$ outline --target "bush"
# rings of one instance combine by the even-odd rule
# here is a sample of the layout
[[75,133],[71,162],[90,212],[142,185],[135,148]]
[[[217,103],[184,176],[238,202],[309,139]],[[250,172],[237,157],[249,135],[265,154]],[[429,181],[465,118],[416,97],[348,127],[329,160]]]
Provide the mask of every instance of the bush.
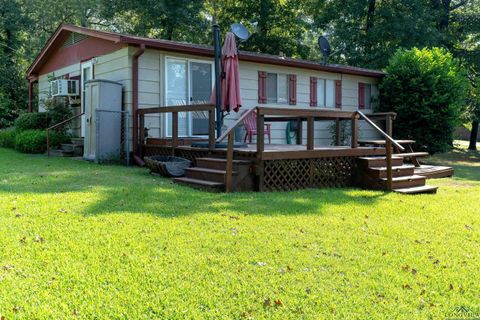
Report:
[[0,128],[6,128],[10,127],[13,123],[14,119],[18,116],[18,109],[13,101],[11,101],[1,90],[0,93]]
[[16,133],[14,128],[6,128],[8,129],[4,129],[0,130],[0,147],[10,148],[14,148],[15,146],[15,137]]
[[404,51],[400,50],[392,57],[386,70],[387,74],[380,84],[380,103],[376,111],[393,111],[397,113],[397,117],[394,123],[395,138],[413,139],[417,141],[417,147],[425,147],[430,153],[446,151],[453,144],[453,134],[455,129],[461,122],[461,116],[465,101],[467,82],[466,75],[452,55],[444,50],[437,48],[420,50],[416,48]]
[[[64,98],[60,98],[49,98],[44,101],[44,107],[48,115],[50,125],[54,125],[59,123],[73,116],[72,108],[66,103]],[[57,131],[65,133],[71,124],[70,122],[55,129]]]
[[[15,141],[15,149],[21,152],[28,153],[42,153],[46,151],[46,147],[47,139],[46,131],[42,130],[28,130],[18,133],[17,133]],[[68,142],[69,138],[64,134],[53,131],[50,134],[50,146],[53,147],[60,145],[62,143]]]
[[29,130],[44,130],[49,127],[50,121],[47,113],[43,112],[37,113],[24,113],[19,116],[15,121],[15,127],[18,132]]

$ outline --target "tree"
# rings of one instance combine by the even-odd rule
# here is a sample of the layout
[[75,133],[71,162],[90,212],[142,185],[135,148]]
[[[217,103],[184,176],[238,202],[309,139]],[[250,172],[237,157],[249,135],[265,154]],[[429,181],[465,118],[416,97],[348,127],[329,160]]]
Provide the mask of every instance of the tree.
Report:
[[310,56],[311,46],[305,43],[305,39],[307,31],[310,27],[310,19],[306,16],[303,1],[261,0],[263,1],[253,0],[236,1],[224,0],[217,0],[209,3],[207,7],[209,14],[217,19],[217,22],[223,27],[223,31],[228,31],[228,26],[236,22],[240,22],[247,26],[251,32],[251,36],[248,41],[242,44],[242,49],[258,52],[268,53],[278,55],[282,54],[292,57],[307,58]]
[[397,137],[417,140],[417,147],[424,147],[432,153],[445,151],[453,143],[453,133],[457,125],[461,124],[461,115],[464,111],[466,92],[468,82],[464,71],[450,53],[443,49],[436,48],[419,50],[415,48],[410,50],[400,50],[391,59],[386,69],[387,74],[380,84],[381,89],[379,111],[392,111],[397,113],[397,118],[395,122]]
[[479,130],[480,112],[480,76],[476,75],[474,79],[472,79],[470,83],[467,107],[468,107],[467,112],[467,119],[470,120],[472,125],[468,150],[477,150],[476,144]]
[[391,0],[379,1],[373,0],[365,1],[349,0],[341,1],[309,0],[307,4],[318,31],[327,35],[331,41],[334,53],[332,60],[338,62],[352,65],[382,69],[388,64],[388,59],[400,48],[409,49],[415,47],[425,47],[434,46],[439,43],[439,33],[436,27],[436,20],[430,2],[426,0],[409,0],[399,1]]

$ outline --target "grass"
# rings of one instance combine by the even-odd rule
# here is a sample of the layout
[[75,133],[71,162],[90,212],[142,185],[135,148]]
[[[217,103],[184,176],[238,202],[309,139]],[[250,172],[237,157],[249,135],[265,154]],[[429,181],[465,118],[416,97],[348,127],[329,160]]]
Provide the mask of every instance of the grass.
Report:
[[282,193],[242,193],[226,195],[206,193],[175,185],[166,179],[149,176],[145,169],[95,165],[69,159],[48,159],[43,156],[31,156],[0,148],[0,318],[11,319],[153,319],[328,319],[332,318],[391,319],[442,319],[459,306],[479,308],[480,246],[480,154],[461,149],[434,157],[429,161],[454,165],[457,173],[453,179],[429,180],[440,187],[437,195],[409,196],[351,189],[306,190]]

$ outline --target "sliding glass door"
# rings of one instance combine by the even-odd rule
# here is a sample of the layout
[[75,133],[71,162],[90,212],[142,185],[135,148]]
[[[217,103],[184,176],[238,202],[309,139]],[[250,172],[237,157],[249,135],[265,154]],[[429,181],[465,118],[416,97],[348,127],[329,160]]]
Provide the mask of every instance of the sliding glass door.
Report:
[[[171,58],[167,58],[165,63],[166,103],[167,106],[194,104],[203,104],[209,102],[213,87],[213,80],[212,63],[194,60]],[[179,136],[201,136],[208,135],[208,113],[203,111],[196,112],[179,113],[179,124],[178,126]],[[166,132],[167,136],[171,136],[171,114],[167,114],[166,121]]]

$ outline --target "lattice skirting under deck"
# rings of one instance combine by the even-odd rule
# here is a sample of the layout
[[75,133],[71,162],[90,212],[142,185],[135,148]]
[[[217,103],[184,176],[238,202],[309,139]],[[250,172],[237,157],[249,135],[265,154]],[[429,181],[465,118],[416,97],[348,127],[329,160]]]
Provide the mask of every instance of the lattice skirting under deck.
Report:
[[264,167],[263,186],[265,191],[283,191],[307,188],[347,187],[352,185],[352,176],[355,166],[355,157],[327,157],[323,158],[301,159],[269,160],[264,162]]

